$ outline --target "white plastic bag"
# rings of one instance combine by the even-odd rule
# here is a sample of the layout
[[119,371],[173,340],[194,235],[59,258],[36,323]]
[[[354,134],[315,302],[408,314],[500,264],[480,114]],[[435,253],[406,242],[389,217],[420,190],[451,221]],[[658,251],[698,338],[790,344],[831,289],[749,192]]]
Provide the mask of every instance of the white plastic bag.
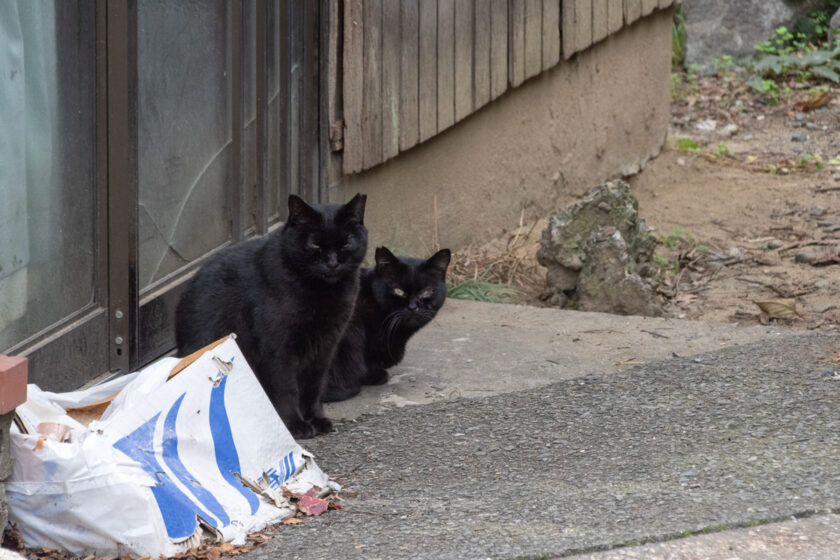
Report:
[[[207,352],[175,376],[167,380],[178,359],[163,359],[141,371],[86,391],[61,394],[47,393],[30,384],[27,403],[18,408],[17,426],[12,429],[13,474],[6,484],[10,520],[18,526],[28,546],[65,549],[76,554],[159,556],[175,554],[209,541],[243,543],[245,535],[294,514],[280,491],[284,486],[294,492],[304,492],[312,487],[336,487],[290,435],[231,337]],[[100,418],[84,426],[64,411],[92,405],[120,390]]]

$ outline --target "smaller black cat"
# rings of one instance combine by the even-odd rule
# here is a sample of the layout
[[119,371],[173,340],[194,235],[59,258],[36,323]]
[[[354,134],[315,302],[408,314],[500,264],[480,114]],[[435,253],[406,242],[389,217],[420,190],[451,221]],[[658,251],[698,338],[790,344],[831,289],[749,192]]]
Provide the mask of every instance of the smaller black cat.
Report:
[[388,380],[387,368],[394,366],[403,359],[407,342],[412,335],[432,320],[444,303],[446,296],[445,276],[450,260],[450,249],[442,249],[427,260],[394,256],[386,247],[377,247],[375,254],[375,267],[361,270],[361,285],[354,312],[338,348],[330,370],[327,390],[324,395],[324,403],[345,400],[359,393],[362,385],[382,384]]

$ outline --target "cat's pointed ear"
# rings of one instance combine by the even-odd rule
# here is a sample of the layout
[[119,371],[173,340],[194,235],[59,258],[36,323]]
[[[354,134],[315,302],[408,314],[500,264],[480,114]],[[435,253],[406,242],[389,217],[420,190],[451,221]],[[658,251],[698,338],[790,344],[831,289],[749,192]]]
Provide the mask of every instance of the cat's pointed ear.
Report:
[[446,273],[451,257],[451,251],[448,249],[442,249],[437,252],[425,262],[426,266],[438,271],[442,274]]
[[377,247],[375,251],[375,262],[377,271],[381,271],[390,269],[396,266],[399,262],[398,258],[389,250],[383,246],[381,247]]
[[296,195],[293,194],[289,196],[288,205],[289,213],[287,223],[293,224],[298,223],[318,221],[320,217],[319,213]]
[[364,216],[366,200],[366,195],[360,193],[357,194],[338,211],[337,217],[339,221],[354,221],[364,225]]

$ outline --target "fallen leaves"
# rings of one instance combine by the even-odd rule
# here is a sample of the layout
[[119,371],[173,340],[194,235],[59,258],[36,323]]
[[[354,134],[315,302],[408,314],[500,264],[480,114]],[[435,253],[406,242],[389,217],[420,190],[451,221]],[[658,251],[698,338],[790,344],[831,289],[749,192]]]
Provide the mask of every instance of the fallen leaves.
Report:
[[808,112],[816,110],[826,106],[831,103],[834,97],[833,93],[830,91],[817,91],[814,95],[807,99],[796,103],[794,106],[795,111],[800,112]]
[[[321,487],[314,486],[305,493],[298,493],[292,492],[285,488],[283,490],[283,495],[296,505],[300,513],[309,516],[318,516],[329,510],[334,510],[343,511],[343,508],[335,502],[318,497],[321,492]],[[294,524],[295,522],[291,522],[283,524]]]
[[796,307],[796,300],[792,298],[779,298],[777,299],[762,301],[753,301],[754,304],[758,306],[761,312],[760,320],[762,324],[767,324],[770,319],[795,319],[799,317]]

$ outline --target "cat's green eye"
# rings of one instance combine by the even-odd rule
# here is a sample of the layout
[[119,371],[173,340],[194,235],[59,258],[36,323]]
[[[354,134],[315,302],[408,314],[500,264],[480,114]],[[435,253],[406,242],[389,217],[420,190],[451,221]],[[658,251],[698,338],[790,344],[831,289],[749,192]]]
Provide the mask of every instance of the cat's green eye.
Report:
[[399,297],[405,297],[405,293],[402,289],[398,288],[394,288],[393,293]]

